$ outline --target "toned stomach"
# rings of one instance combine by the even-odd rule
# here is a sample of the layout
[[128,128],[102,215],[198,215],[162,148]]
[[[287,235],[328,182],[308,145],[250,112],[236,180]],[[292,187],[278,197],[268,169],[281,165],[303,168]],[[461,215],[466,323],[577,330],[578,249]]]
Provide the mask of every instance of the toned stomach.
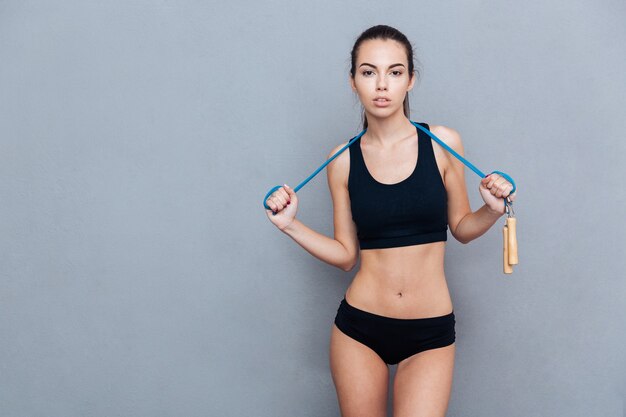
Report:
[[360,251],[361,265],[346,292],[346,301],[351,305],[362,310],[387,317],[407,319],[433,317],[445,315],[453,311],[453,307],[444,272],[445,241],[402,247],[364,250]]

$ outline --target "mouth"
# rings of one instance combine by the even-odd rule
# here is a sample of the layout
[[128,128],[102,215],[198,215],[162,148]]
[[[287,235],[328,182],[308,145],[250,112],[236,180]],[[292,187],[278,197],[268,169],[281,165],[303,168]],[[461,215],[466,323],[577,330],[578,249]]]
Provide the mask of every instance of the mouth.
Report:
[[375,106],[380,108],[384,107],[388,107],[390,104],[391,100],[389,100],[385,98],[377,98],[373,100],[373,102]]

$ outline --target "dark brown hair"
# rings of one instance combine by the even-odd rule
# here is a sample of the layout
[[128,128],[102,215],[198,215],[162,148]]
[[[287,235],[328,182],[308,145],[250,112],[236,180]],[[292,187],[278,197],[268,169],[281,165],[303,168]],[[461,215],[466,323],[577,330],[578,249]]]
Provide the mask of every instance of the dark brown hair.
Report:
[[[350,73],[353,80],[356,74],[356,63],[358,51],[360,46],[364,41],[376,39],[386,40],[390,39],[398,42],[403,45],[406,51],[409,68],[408,69],[410,77],[416,76],[414,72],[415,67],[414,62],[414,52],[411,44],[405,35],[395,28],[385,25],[376,25],[364,31],[356,40],[351,52],[351,66]],[[409,95],[407,91],[403,104],[404,113],[410,120]],[[368,125],[365,111],[363,111],[363,129],[367,128]],[[417,81],[419,81],[421,74],[419,65],[417,71]]]

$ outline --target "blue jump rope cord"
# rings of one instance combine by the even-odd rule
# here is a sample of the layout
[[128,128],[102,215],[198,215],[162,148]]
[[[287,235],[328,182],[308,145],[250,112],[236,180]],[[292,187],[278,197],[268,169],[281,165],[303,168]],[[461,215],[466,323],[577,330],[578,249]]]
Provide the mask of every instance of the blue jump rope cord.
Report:
[[[451,148],[427,129],[412,121],[410,121],[413,125],[422,130],[466,165],[482,178],[486,176],[485,174]],[[367,127],[359,134],[350,140],[343,148],[338,151],[330,158],[326,161],[306,179],[294,188],[294,192],[298,191],[305,185],[327,165],[346,149],[355,141],[363,135],[367,131]],[[266,201],[273,192],[282,187],[281,185],[277,185],[270,190],[265,196],[263,200],[263,204],[266,209],[271,210],[271,209],[266,203]],[[509,175],[500,171],[492,171],[492,173],[498,173],[512,183],[513,187],[510,194],[514,193],[516,189],[515,183]],[[506,198],[503,197],[505,207],[507,203]]]

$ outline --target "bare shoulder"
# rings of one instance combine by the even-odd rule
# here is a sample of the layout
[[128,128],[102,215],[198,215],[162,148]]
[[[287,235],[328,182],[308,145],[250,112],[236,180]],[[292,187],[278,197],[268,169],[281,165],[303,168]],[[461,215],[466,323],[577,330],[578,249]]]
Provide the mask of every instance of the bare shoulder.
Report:
[[442,125],[431,125],[430,129],[433,134],[442,140],[449,146],[457,152],[463,150],[463,146],[461,137],[458,131],[453,128]]
[[[329,183],[331,187],[337,184],[345,185],[347,187],[350,162],[349,156],[350,148],[347,148],[327,165],[327,172]],[[338,145],[331,149],[327,157],[327,160],[333,157],[333,156],[347,145],[348,141],[346,141]]]
[[[464,150],[461,137],[458,131],[453,128],[442,125],[430,125],[430,131],[447,145],[451,147],[456,152],[462,156],[464,156]],[[452,158],[457,159],[451,153],[441,146],[434,146],[433,147],[438,164],[441,161],[445,171],[449,168]]]

